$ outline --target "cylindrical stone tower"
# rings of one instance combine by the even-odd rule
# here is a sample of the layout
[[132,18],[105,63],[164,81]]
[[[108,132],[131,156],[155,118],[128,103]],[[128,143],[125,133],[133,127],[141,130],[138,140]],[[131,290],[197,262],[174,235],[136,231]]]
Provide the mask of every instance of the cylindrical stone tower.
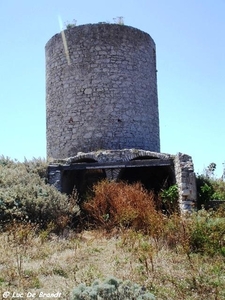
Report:
[[84,152],[95,151],[102,149],[114,149],[134,148],[159,152],[160,148],[156,66],[156,53],[154,41],[148,34],[132,27],[115,24],[103,24],[99,23],[73,27],[53,36],[46,45],[46,93],[47,115],[47,156],[56,159],[65,158],[76,155],[80,151]]

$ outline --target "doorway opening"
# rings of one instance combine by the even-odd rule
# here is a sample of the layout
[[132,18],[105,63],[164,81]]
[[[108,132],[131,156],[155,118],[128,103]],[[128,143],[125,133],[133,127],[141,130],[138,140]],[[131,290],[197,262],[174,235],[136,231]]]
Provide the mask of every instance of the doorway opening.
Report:
[[[169,166],[151,166],[132,168],[127,169],[129,168],[122,169],[119,175],[118,179],[121,180],[125,181],[129,183],[141,182],[144,187],[149,191],[152,190],[156,193],[160,192],[161,189],[164,188],[163,189],[167,188],[175,183],[175,176],[174,171],[172,166],[171,165]],[[137,157],[131,161],[138,160],[155,159],[155,157],[152,157],[147,156],[143,157]]]
[[[104,170],[102,169],[77,169],[73,169],[73,165],[72,165],[70,170],[64,170],[62,174],[62,192],[68,194],[72,194],[72,193],[75,188],[77,192],[79,197],[79,200],[83,201],[85,199],[91,194],[92,194],[93,186],[94,185],[101,180],[105,179],[106,178],[106,174]],[[91,163],[95,163],[96,161],[92,159],[87,159],[83,160],[76,161],[76,165],[78,162],[82,168],[82,163],[89,163],[91,167]]]

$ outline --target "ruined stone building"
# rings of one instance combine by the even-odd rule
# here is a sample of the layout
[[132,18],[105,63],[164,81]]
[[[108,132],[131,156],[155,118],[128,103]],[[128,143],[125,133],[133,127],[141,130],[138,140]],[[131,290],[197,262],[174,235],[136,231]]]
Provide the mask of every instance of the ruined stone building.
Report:
[[157,192],[164,188],[177,183],[179,190],[179,202],[181,210],[189,210],[192,204],[196,199],[195,176],[191,157],[185,154],[172,155],[160,153],[159,120],[157,88],[156,49],[155,43],[149,34],[132,27],[116,24],[104,24],[100,23],[77,26],[65,30],[51,38],[46,45],[46,100],[47,122],[47,155],[51,162],[49,166],[49,182],[57,187],[60,191],[70,194],[75,186],[81,195],[89,183],[106,178],[113,180],[125,180],[129,182],[141,181],[147,189],[153,189]]

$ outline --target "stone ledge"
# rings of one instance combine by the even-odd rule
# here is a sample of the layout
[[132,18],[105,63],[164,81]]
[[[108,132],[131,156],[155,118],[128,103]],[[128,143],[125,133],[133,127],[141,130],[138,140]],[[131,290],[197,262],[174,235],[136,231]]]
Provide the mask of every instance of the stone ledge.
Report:
[[139,157],[148,157],[162,159],[174,159],[175,156],[173,155],[168,154],[149,151],[144,150],[140,149],[123,149],[121,150],[101,150],[89,152],[78,152],[78,154],[72,157],[67,158],[63,159],[57,159],[52,161],[51,164],[70,164],[75,163],[81,160],[90,159],[92,159],[100,163],[109,162],[124,162],[129,161],[135,159]]

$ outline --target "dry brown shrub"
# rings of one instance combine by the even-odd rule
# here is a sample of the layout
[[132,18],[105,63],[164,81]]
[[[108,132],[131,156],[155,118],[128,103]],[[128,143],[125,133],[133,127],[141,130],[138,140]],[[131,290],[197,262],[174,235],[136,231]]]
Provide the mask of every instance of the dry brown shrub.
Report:
[[90,200],[83,203],[82,208],[88,219],[90,224],[109,230],[118,227],[132,228],[136,230],[141,230],[147,233],[154,235],[159,233],[163,218],[161,213],[156,211],[154,200],[155,196],[153,192],[149,192],[145,190],[141,183],[135,183],[131,185],[124,182],[114,182],[102,181],[93,187],[94,193],[94,197]]

